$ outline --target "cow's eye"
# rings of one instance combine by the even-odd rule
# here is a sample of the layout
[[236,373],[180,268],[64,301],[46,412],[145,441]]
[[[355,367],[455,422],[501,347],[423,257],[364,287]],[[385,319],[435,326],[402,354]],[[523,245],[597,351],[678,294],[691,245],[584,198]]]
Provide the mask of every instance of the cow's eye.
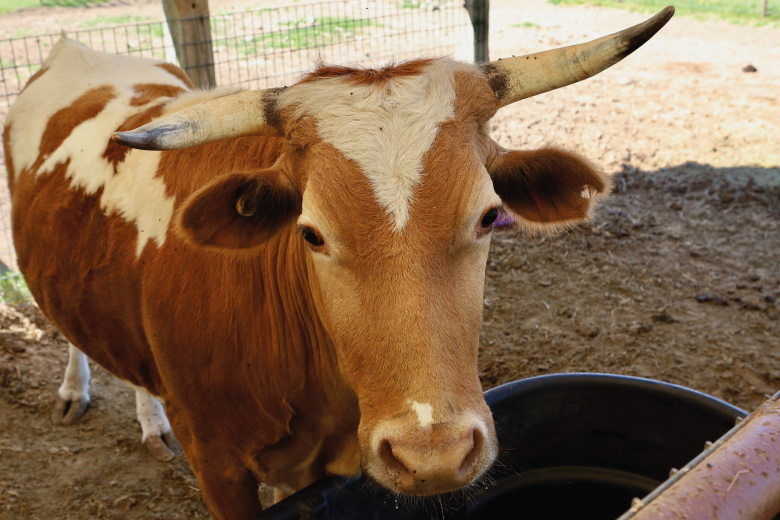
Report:
[[498,217],[499,213],[497,208],[493,208],[488,211],[483,217],[481,221],[481,226],[484,228],[488,228],[492,226]]
[[301,231],[303,237],[307,242],[313,246],[317,247],[322,246],[324,242],[320,235],[311,228],[309,227],[303,227]]

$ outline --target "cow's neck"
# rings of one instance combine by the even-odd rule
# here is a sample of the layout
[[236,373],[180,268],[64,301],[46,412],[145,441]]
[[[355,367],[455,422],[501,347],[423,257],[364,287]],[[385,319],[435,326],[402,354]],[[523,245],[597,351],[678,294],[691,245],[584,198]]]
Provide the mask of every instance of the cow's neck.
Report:
[[281,356],[296,364],[293,368],[298,371],[305,365],[308,377],[328,381],[341,382],[341,378],[333,344],[319,315],[312,290],[315,274],[309,258],[310,255],[303,239],[292,227],[281,230],[261,251],[263,265],[266,313],[273,322],[276,330],[281,331],[283,344],[274,347],[280,349]]
[[[359,411],[355,394],[347,385],[340,371],[333,344],[319,315],[312,288],[316,286],[315,274],[304,239],[291,228],[282,231],[269,241],[260,254],[264,279],[263,315],[279,341],[265,347],[275,349],[273,357],[280,361],[279,366],[272,368],[279,371],[280,392],[295,412],[289,424],[291,434],[260,453],[256,460],[263,460],[263,465],[252,469],[261,474],[264,482],[294,489],[307,485],[323,476],[325,471],[349,476],[359,470],[359,451],[356,433],[359,421]],[[325,468],[320,461],[330,461]],[[305,372],[305,378],[301,381],[301,372]]]

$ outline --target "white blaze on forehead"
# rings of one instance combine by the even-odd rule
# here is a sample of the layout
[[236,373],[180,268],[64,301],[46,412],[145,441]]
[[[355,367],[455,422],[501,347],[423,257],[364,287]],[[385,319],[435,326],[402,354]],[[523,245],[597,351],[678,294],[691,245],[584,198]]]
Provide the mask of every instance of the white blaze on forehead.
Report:
[[422,428],[426,428],[431,426],[433,422],[433,412],[434,410],[431,404],[425,403],[420,403],[416,401],[411,401],[411,407],[416,414],[417,414],[419,426]]
[[369,180],[379,204],[386,209],[394,222],[396,230],[402,230],[407,222],[415,188],[421,181],[423,157],[435,140],[439,124],[454,117],[455,84],[454,79],[456,70],[473,70],[472,66],[444,59],[431,62],[420,75],[394,78],[377,85],[352,85],[346,78],[329,78],[293,86],[285,91],[279,98],[279,106],[297,105],[296,116],[310,115],[316,118],[320,138],[340,150],[343,155],[357,163]]
[[[187,86],[180,80],[156,65],[161,62],[125,56],[119,56],[93,51],[72,40],[61,40],[52,50],[43,67],[48,69],[41,78],[29,85],[10,110],[6,123],[11,125],[10,141],[16,173],[29,168],[37,161],[40,145],[48,122],[55,113],[70,106],[89,90],[104,86],[112,87],[115,95],[96,116],[77,125],[54,152],[45,158],[36,175],[52,173],[56,167],[69,161],[65,175],[72,189],[82,188],[87,195],[92,195],[103,189],[100,200],[101,209],[108,214],[116,212],[124,219],[134,223],[137,229],[136,255],[140,256],[147,242],[153,238],[160,247],[164,242],[174,209],[174,198],[166,195],[164,180],[157,175],[161,152],[130,150],[115,171],[113,164],[102,156],[113,132],[129,117],[160,103],[160,98],[141,106],[130,106],[130,100],[138,94],[132,86],[139,83],[168,85],[187,90]],[[185,94],[172,103],[178,109],[188,102],[193,104],[203,101],[202,96],[218,97],[235,92],[235,89],[217,89],[208,93]]]

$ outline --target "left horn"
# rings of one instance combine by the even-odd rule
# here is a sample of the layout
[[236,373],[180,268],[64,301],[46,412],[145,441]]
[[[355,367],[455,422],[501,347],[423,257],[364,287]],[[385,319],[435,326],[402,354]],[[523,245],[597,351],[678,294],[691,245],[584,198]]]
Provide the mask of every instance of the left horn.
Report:
[[276,107],[277,97],[283,89],[278,88],[243,92],[207,101],[160,118],[131,131],[114,133],[112,139],[117,143],[134,148],[146,150],[171,150],[187,148],[224,139],[252,135],[281,135],[280,123]]
[[553,90],[592,77],[623,59],[646,42],[662,28],[672,17],[675,11],[674,7],[669,6],[647,21],[617,33],[586,43],[518,57],[486,63],[482,68],[497,99],[502,107],[517,101]]

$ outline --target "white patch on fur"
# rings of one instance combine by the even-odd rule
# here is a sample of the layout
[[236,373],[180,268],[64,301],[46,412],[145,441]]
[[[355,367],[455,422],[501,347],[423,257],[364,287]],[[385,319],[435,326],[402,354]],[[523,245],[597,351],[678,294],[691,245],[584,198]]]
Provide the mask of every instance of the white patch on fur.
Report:
[[[108,214],[115,212],[137,227],[136,257],[140,256],[149,239],[153,239],[159,247],[163,245],[173,214],[174,198],[166,196],[164,180],[156,176],[161,156],[160,152],[136,150],[129,151],[115,173],[113,165],[102,157],[111,135],[127,118],[162,102],[160,98],[141,106],[130,106],[129,101],[138,94],[131,88],[138,83],[163,84],[188,89],[183,82],[157,65],[163,62],[124,56],[119,56],[93,51],[72,40],[63,40],[57,43],[43,66],[48,69],[43,76],[28,87],[9,111],[7,123],[21,122],[12,125],[10,139],[15,168],[19,172],[32,166],[36,160],[47,122],[58,111],[69,106],[88,90],[103,86],[113,86],[116,95],[97,116],[78,125],[53,153],[46,158],[35,175],[49,174],[59,165],[70,160],[65,176],[71,181],[71,189],[83,188],[87,195],[94,194],[103,189],[100,201],[101,208]],[[204,101],[236,92],[236,87],[222,87],[209,91],[187,92],[167,105],[165,112],[170,113]]]
[[[162,62],[127,56],[120,56],[94,51],[73,40],[63,39],[54,46],[43,66],[47,71],[37,80],[28,86],[10,109],[5,124],[21,122],[12,126],[10,140],[14,155],[15,170],[20,171],[31,166],[37,158],[41,141],[48,122],[56,112],[69,106],[88,90],[105,86],[112,86],[118,95],[101,113],[104,120],[109,114],[116,124],[112,131],[129,116],[142,111],[149,107],[130,107],[128,101],[136,95],[131,86],[138,83],[148,83],[172,85],[187,90],[186,85],[172,75],[156,65]],[[92,143],[92,147],[82,146],[89,154],[100,157],[105,148],[93,145],[98,142],[102,143],[111,134],[100,133],[91,135],[96,140],[81,142],[85,144]],[[92,122],[90,126],[93,132],[99,132],[109,125],[105,120],[102,125]]]
[[87,356],[84,354],[72,344],[69,344],[69,356],[64,378],[62,383],[58,391],[59,397],[66,401],[74,401],[82,400],[88,402],[90,401],[89,388],[90,378],[91,374]]
[[449,118],[454,118],[455,72],[459,70],[473,70],[473,66],[446,59],[433,61],[420,75],[394,78],[381,85],[353,86],[344,78],[329,78],[293,86],[280,95],[279,106],[297,105],[296,116],[310,115],[316,118],[321,139],[339,149],[343,155],[358,164],[371,184],[377,200],[393,219],[397,231],[402,230],[407,222],[416,186],[422,182],[422,159],[433,143],[438,131],[438,125]]
[[427,428],[431,426],[433,422],[433,406],[427,403],[420,403],[416,401],[411,401],[411,407],[417,415],[419,426],[422,428]]
[[133,150],[126,155],[125,161],[117,166],[117,175],[105,184],[103,196],[101,198],[101,208],[108,214],[117,211],[124,219],[134,222],[137,228],[136,258],[140,257],[148,240],[153,238],[160,247],[164,242],[174,209],[174,198],[166,196],[164,183],[161,177],[155,177],[161,156],[161,152]]
[[162,434],[171,432],[170,424],[165,413],[164,407],[160,401],[151,395],[143,388],[131,385],[136,391],[136,406],[137,418],[142,428],[142,442],[146,441],[149,437],[162,436]]

